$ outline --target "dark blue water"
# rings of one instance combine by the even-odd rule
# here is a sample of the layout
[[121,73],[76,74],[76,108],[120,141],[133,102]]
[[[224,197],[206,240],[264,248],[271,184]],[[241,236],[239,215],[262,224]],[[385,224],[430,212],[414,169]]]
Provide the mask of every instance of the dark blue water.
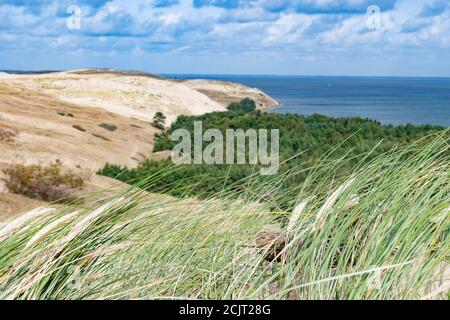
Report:
[[296,113],[306,115],[318,113],[333,117],[350,116],[355,116],[377,120],[384,124],[430,124],[450,126],[450,78],[379,78],[357,77],[283,77],[271,76],[187,75],[169,75],[173,77],[190,79],[195,78],[204,78],[239,82],[262,90],[281,103],[280,107],[270,111],[280,113]]

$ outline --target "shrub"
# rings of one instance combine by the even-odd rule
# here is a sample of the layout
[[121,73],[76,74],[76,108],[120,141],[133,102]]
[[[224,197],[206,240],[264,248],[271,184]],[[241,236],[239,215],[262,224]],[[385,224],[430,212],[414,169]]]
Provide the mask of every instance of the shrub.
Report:
[[230,111],[244,111],[242,112],[248,113],[252,112],[256,110],[256,106],[255,102],[251,99],[249,98],[245,98],[238,103],[236,102],[229,104],[227,108]]
[[67,113],[67,115],[65,112],[59,111],[56,113],[61,116],[73,117],[72,118],[75,116],[71,113]]
[[82,132],[83,132],[87,131],[82,127],[78,125],[73,125],[72,127]]
[[117,126],[113,124],[109,123],[102,123],[98,126],[101,127],[111,132],[115,132],[113,131],[117,130]]
[[12,165],[2,171],[7,176],[4,180],[10,192],[46,201],[55,201],[63,199],[68,199],[75,189],[80,189],[84,184],[83,179],[71,172],[63,173],[61,169],[61,162],[57,161],[47,166],[35,165],[28,166],[21,164]]
[[165,120],[166,122],[166,116],[161,112],[156,112],[155,117],[154,115],[152,125],[156,128],[163,130],[164,130]]

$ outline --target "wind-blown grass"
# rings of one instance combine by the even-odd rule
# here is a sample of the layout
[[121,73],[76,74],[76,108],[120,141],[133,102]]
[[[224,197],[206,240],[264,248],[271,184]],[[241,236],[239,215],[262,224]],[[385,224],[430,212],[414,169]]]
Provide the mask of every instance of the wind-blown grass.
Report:
[[[368,162],[363,159],[350,176],[333,182],[336,171],[347,159],[329,161],[325,159],[309,170],[306,182],[296,188],[284,189],[283,182],[296,172],[292,171],[264,182],[250,176],[246,191],[239,194],[232,190],[224,190],[213,198],[202,200],[187,197],[194,186],[186,186],[186,197],[182,199],[144,191],[133,186],[119,194],[100,198],[95,194],[82,205],[59,207],[52,211],[43,211],[25,224],[13,220],[0,230],[5,236],[0,239],[0,299],[174,299],[181,298],[204,299],[400,299],[437,298],[448,291],[448,281],[442,281],[442,271],[446,269],[450,252],[449,232],[450,227],[449,179],[450,175],[448,133],[444,132],[426,147],[414,145],[402,150],[393,150]],[[265,261],[265,251],[271,249],[258,247],[255,241],[260,230],[277,230],[285,239],[284,248],[273,262]],[[165,172],[161,172],[140,183],[148,189]],[[276,205],[281,202],[291,205],[291,212],[280,212]]]

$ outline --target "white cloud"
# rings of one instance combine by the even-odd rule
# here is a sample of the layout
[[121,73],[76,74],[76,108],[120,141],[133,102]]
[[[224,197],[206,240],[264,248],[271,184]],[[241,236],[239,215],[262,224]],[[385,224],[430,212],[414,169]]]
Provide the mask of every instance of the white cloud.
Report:
[[315,17],[303,14],[282,14],[279,19],[267,28],[266,35],[265,43],[294,43],[300,41],[303,33],[313,22],[316,18]]
[[67,30],[64,2],[48,0],[37,9],[26,5],[0,4],[0,53],[12,52],[11,57],[19,52],[33,56],[37,51],[45,55],[50,48],[61,55],[70,52],[100,55],[115,52],[117,56],[125,53],[138,57],[150,53],[203,54],[236,56],[258,54],[263,57],[262,53],[279,57],[291,55],[307,62],[318,62],[317,57],[330,51],[338,51],[350,58],[360,49],[389,51],[394,55],[407,49],[437,51],[450,48],[450,8],[432,0],[398,0],[394,8],[383,11],[381,28],[374,30],[367,29],[367,18],[364,7],[370,1],[362,0],[333,1],[329,0],[309,0],[300,2],[296,0],[255,0],[231,9],[209,6],[194,9],[192,0],[184,0],[166,7],[154,7],[154,1],[142,0],[110,0],[96,6],[90,5],[88,1],[80,0],[82,9],[82,30]]

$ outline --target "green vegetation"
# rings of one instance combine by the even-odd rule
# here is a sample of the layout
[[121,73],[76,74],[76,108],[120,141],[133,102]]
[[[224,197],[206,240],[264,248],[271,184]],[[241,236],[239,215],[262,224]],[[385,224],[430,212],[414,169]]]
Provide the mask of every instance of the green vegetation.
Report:
[[[284,162],[279,173],[286,176],[283,188],[299,187],[305,180],[314,164],[324,157],[328,164],[345,157],[346,161],[336,167],[336,178],[348,175],[363,160],[368,161],[380,155],[409,144],[433,133],[440,132],[443,128],[429,125],[421,126],[408,125],[402,126],[382,125],[375,121],[357,118],[331,118],[320,115],[304,116],[289,114],[266,113],[257,111],[248,113],[242,110],[236,111],[216,112],[198,116],[179,116],[167,131],[156,136],[154,151],[171,150],[176,143],[170,141],[171,132],[179,128],[184,128],[193,133],[195,121],[202,121],[203,129],[216,128],[224,132],[227,128],[238,129],[280,129],[280,162]],[[186,185],[197,184],[196,195],[200,197],[208,197],[216,194],[224,188],[230,188],[235,191],[242,192],[247,188],[246,178],[250,177],[263,181],[269,178],[257,176],[253,173],[260,171],[257,166],[249,165],[178,165],[175,170],[169,170],[172,166],[171,160],[154,161],[147,160],[134,169],[128,169],[108,163],[99,173],[129,183],[135,183],[164,169],[168,172],[151,187],[178,196],[183,196],[186,192]],[[430,140],[426,139],[421,142],[425,144]],[[278,204],[284,208],[286,204]]]
[[57,114],[61,116],[65,116],[72,117],[73,119],[74,115],[71,113],[67,113],[66,115],[66,113],[62,111],[58,111]]
[[102,123],[98,125],[100,126],[99,127],[103,128],[111,132],[115,132],[113,131],[117,130],[117,126],[113,124],[109,123]]
[[237,103],[237,102],[229,104],[227,108],[230,111],[238,112],[241,111],[247,113],[253,112],[256,110],[256,106],[255,102],[252,99],[246,98]]
[[76,129],[77,130],[82,131],[80,132],[85,132],[86,130],[82,127],[79,125],[73,125],[72,127]]
[[[448,196],[450,189],[449,151],[448,136],[441,134],[404,147],[378,154],[370,160],[363,158],[351,168],[347,163],[355,161],[351,155],[331,160],[325,157],[313,163],[300,188],[290,188],[284,185],[290,174],[273,176],[264,181],[248,178],[246,188],[240,193],[228,188],[205,200],[176,198],[143,192],[143,188],[154,189],[152,185],[172,172],[166,169],[148,177],[138,185],[113,196],[89,195],[90,203],[57,208],[54,212],[37,209],[10,222],[0,229],[0,299],[262,299],[424,299],[447,298],[448,281],[440,282],[442,267],[448,260],[450,252],[449,237],[450,228]],[[278,234],[277,258],[267,262],[267,254],[273,247],[270,242],[262,246],[259,240],[262,229],[267,234]],[[290,203],[290,208],[283,213],[271,210],[272,203]],[[196,184],[186,187],[186,196],[198,194]],[[341,175],[341,167],[347,167],[348,174]]]
[[[318,115],[308,116],[270,114],[242,108],[199,116],[181,116],[168,130],[157,137],[155,151],[171,149],[170,133],[180,127],[193,132],[193,121],[203,121],[203,128],[280,129],[280,150],[283,163],[277,176],[260,176],[258,166],[224,165],[174,165],[169,161],[145,161],[138,168],[131,170],[108,164],[99,173],[133,184],[116,195],[110,192],[89,194],[82,201],[53,209],[39,208],[20,216],[0,227],[0,299],[341,299],[431,299],[448,297],[448,283],[443,274],[450,258],[449,182],[450,174],[449,131],[435,126],[383,126],[374,121],[355,118],[333,119]],[[83,181],[70,173],[61,174],[60,163],[48,166],[13,166],[5,170],[7,186],[14,192],[31,196],[41,189],[40,199],[55,199],[81,186]]]
[[82,178],[70,172],[62,173],[61,166],[61,162],[57,161],[47,166],[35,165],[27,166],[20,164],[10,166],[2,171],[6,176],[4,181],[10,192],[23,195],[28,197],[46,201],[57,201],[71,198],[72,193],[77,189],[80,189],[84,183]]
[[165,129],[165,125],[166,117],[162,112],[156,112],[155,116],[153,118],[152,125],[156,128],[163,130]]

